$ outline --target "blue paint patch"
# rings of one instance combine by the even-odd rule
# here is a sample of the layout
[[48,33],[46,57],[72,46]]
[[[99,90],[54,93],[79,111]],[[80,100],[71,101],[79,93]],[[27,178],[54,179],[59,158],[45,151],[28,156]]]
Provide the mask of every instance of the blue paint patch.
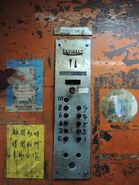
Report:
[[42,91],[43,85],[43,65],[42,60],[38,59],[32,59],[30,60],[11,60],[7,61],[7,68],[11,68],[16,70],[17,71],[16,75],[15,75],[8,80],[10,84],[6,92],[6,110],[9,112],[41,112],[42,110],[42,105],[43,89]]

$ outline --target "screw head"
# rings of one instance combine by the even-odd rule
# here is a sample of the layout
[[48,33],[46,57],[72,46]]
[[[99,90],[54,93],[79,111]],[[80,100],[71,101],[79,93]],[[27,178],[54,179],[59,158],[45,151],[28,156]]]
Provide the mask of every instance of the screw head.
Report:
[[84,174],[87,175],[88,173],[87,169],[86,171],[85,169]]

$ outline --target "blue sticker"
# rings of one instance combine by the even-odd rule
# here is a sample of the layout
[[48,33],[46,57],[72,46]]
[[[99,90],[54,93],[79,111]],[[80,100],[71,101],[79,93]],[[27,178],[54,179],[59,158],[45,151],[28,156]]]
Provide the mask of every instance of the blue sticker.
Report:
[[7,112],[41,112],[42,110],[42,99],[43,93],[42,95],[43,77],[43,67],[42,60],[38,59],[33,59],[31,60],[11,60],[7,61],[7,68],[14,69],[16,70],[16,72],[13,76],[8,79],[9,87],[7,88],[6,95],[6,108]]

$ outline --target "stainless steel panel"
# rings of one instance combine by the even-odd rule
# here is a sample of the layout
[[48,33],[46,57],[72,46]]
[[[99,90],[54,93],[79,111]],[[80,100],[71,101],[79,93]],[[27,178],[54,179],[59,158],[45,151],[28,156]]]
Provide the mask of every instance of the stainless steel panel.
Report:
[[54,34],[57,35],[86,35],[91,36],[92,34],[92,30],[90,28],[86,27],[55,27],[54,30]]
[[82,40],[56,40],[56,56],[55,79],[55,117],[54,140],[54,179],[88,179],[90,176],[90,55],[90,47],[91,45],[90,40],[86,39]]

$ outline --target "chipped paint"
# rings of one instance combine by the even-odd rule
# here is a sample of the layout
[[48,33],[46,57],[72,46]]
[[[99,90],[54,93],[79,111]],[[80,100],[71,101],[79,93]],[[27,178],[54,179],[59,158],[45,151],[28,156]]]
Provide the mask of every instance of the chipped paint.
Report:
[[[2,75],[0,73],[0,79],[3,83],[0,83],[0,132],[0,159],[1,163],[0,168],[0,183],[11,185],[23,184],[32,185],[43,185],[47,184],[56,185],[93,185],[91,184],[100,185],[124,185],[138,185],[139,178],[138,173],[139,160],[138,151],[139,151],[138,144],[139,127],[138,123],[139,117],[138,113],[130,124],[122,123],[118,122],[114,123],[108,123],[104,118],[100,110],[102,99],[109,92],[115,89],[125,89],[134,95],[139,103],[138,93],[139,87],[139,68],[138,64],[139,52],[139,0],[125,0],[121,1],[103,0],[98,1],[94,0],[61,0],[45,1],[41,0],[29,1],[6,0],[0,2],[0,38],[1,42],[0,51],[0,60]],[[53,157],[53,148],[52,144],[53,132],[53,101],[54,73],[54,40],[58,37],[53,35],[53,29],[58,26],[62,26],[66,27],[75,26],[75,27],[84,26],[92,28],[93,34],[91,38],[92,42],[92,85],[91,89],[92,95],[91,115],[92,119],[92,128],[91,163],[92,167],[91,174],[91,179],[87,181],[56,181],[52,179],[53,173],[52,165]],[[46,134],[45,159],[46,163],[45,168],[45,177],[41,182],[28,180],[25,183],[24,179],[18,180],[8,180],[4,177],[5,165],[4,161],[5,151],[4,147],[6,144],[5,137],[6,133],[4,125],[12,122],[23,123],[31,123],[37,122],[46,124]],[[6,61],[10,59],[31,59],[34,58],[41,58],[44,62],[44,67],[45,71],[44,76],[44,109],[42,113],[9,113],[5,112],[5,93],[4,89],[8,87],[8,80],[9,76],[5,69]]]
[[3,91],[4,90],[10,85],[8,81],[10,77],[12,77],[16,72],[16,70],[14,69],[7,69],[4,71],[0,70],[0,91]]
[[112,138],[112,137],[108,132],[101,130],[100,131],[100,137],[106,140],[107,142],[111,140]]
[[110,168],[109,165],[105,164],[96,164],[95,168],[96,168],[95,174],[93,175],[100,177],[103,175],[104,175],[110,172]]

